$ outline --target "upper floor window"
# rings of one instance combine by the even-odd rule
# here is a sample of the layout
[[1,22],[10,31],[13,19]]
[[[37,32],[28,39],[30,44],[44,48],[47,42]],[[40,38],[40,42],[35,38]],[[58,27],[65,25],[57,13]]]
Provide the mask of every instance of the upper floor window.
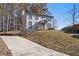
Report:
[[46,17],[47,21],[51,21],[51,18],[50,17]]
[[28,15],[28,19],[32,19],[32,15]]
[[38,20],[38,15],[35,15],[35,20]]

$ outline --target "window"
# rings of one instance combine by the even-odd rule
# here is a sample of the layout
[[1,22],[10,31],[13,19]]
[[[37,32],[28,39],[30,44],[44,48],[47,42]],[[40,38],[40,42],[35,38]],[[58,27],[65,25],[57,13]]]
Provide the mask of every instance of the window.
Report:
[[51,18],[50,17],[46,17],[47,21],[51,21]]
[[28,23],[28,28],[31,29],[32,29],[32,22],[30,20]]
[[47,23],[47,28],[50,29],[51,28],[51,24],[49,23]]
[[28,15],[28,19],[32,19],[32,15]]
[[45,18],[45,16],[40,16],[43,18]]
[[30,20],[28,23],[28,31],[31,32],[32,30],[32,22]]
[[35,29],[38,29],[39,25],[38,22],[35,22]]
[[38,20],[38,16],[36,14],[35,16],[35,20]]

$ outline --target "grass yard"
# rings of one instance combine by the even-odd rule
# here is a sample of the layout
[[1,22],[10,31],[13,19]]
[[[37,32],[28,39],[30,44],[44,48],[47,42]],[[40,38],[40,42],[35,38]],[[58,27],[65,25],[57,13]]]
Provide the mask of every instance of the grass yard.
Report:
[[79,39],[70,37],[70,36],[65,33],[61,31],[57,31],[49,30],[51,31],[45,30],[40,31],[34,32],[23,36],[25,37],[32,41],[37,43],[43,46],[57,51],[70,55],[77,56],[78,55],[79,57]]

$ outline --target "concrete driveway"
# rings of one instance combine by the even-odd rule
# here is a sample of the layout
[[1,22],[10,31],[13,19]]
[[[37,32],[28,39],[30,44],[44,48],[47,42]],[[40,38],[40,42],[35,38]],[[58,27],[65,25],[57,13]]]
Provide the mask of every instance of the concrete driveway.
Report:
[[13,56],[29,56],[27,55],[32,56],[69,56],[63,53],[58,52],[44,47],[37,44],[25,38],[18,36],[0,36],[8,47],[11,51]]

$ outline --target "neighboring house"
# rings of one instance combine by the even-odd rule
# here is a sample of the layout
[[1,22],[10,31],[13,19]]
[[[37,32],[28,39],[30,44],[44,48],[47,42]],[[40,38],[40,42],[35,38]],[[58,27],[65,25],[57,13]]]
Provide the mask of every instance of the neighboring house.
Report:
[[74,26],[68,26],[61,29],[61,31],[63,31],[67,33],[79,33],[79,24],[75,24]]
[[[25,16],[24,14],[22,20],[19,20],[15,19],[15,21],[11,19],[11,18],[6,21],[9,22],[5,24],[7,24],[6,26],[1,17],[0,18],[0,22],[1,20],[0,25],[0,32],[13,32],[11,31],[15,32],[13,31],[19,32],[26,31],[30,32],[35,31],[41,29],[48,29],[53,28],[53,23],[54,17],[53,16],[43,15],[30,13],[26,13]],[[20,22],[21,21],[23,22]],[[6,31],[6,29],[7,29],[7,30]]]

